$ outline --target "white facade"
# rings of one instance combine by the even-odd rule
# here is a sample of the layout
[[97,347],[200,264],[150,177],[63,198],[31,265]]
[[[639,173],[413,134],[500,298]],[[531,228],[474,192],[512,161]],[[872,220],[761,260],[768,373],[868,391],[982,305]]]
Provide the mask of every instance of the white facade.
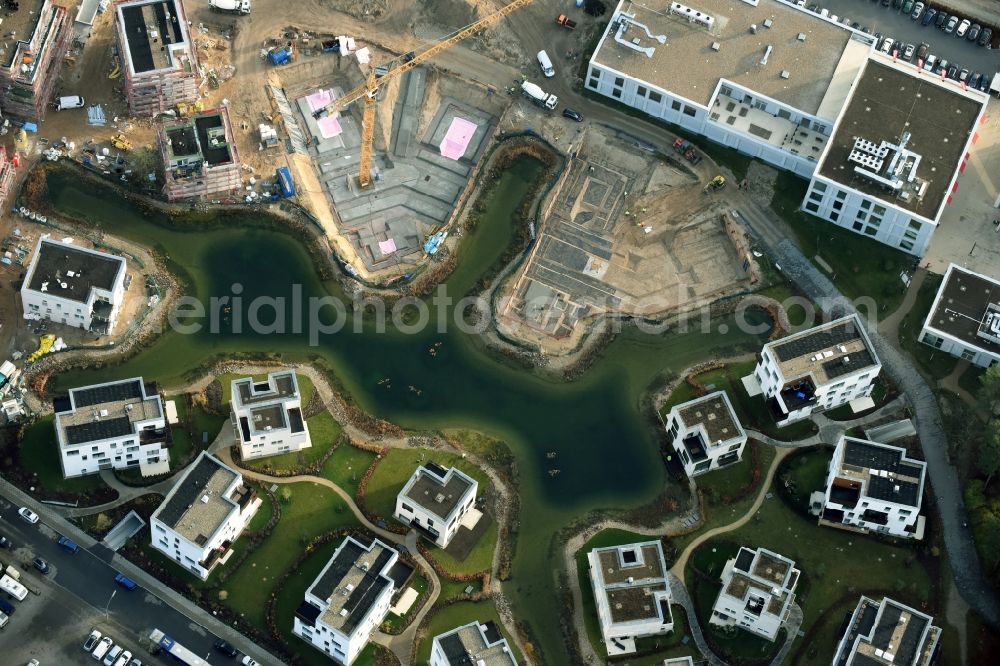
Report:
[[97,473],[103,469],[122,469],[154,464],[169,460],[168,451],[163,447],[169,436],[160,396],[153,387],[148,387],[139,376],[131,379],[72,389],[67,397],[56,400],[54,424],[64,478]]
[[718,391],[674,406],[665,419],[668,447],[673,447],[683,464],[686,473],[691,477],[740,461],[748,437],[740,423],[725,391]]
[[589,571],[603,639],[610,656],[635,652],[635,639],[668,633],[673,630],[670,588],[666,578],[667,570],[661,544],[658,540],[618,546],[594,549],[587,554]]
[[203,580],[207,579],[214,567],[225,562],[231,554],[232,543],[238,538],[261,505],[261,501],[253,490],[244,486],[242,475],[206,452],[202,452],[193,464],[189,466],[151,517],[151,545]]
[[921,538],[923,529],[920,514],[926,469],[926,462],[907,457],[905,449],[897,447],[849,437],[841,437],[834,452],[826,484],[822,524],[843,525],[905,538]]
[[441,548],[446,548],[462,526],[462,519],[474,506],[478,485],[476,481],[454,466],[446,470],[432,462],[417,468],[397,496],[394,518],[403,523],[417,528],[420,533]]
[[506,640],[493,622],[482,623],[475,621],[434,637],[430,659],[430,666],[465,666],[469,664],[479,664],[491,666],[517,666],[517,663]]
[[1000,363],[1000,281],[951,264],[947,270],[934,302],[925,320],[919,337],[919,341],[979,367],[989,367]]
[[28,319],[43,319],[104,334],[112,332],[116,325],[125,294],[126,263],[124,258],[80,247],[75,244],[44,238],[39,239],[20,291],[24,317]]
[[231,382],[231,403],[234,427],[239,444],[242,459],[247,460],[288,453],[311,447],[311,440],[307,425],[302,413],[301,397],[295,371],[271,372],[265,381],[255,381],[250,377],[236,379]]
[[864,329],[865,324],[858,315],[850,315],[765,344],[753,374],[765,399],[771,402],[777,425],[781,426],[807,418],[814,413],[826,411],[871,394],[874,380],[881,370],[881,364]]
[[774,642],[781,627],[787,619],[795,596],[794,592],[800,573],[794,567],[794,562],[774,552],[761,548],[754,550],[742,547],[736,557],[727,562],[722,573],[722,588],[713,607],[710,623],[722,626],[736,626]]
[[941,629],[933,625],[932,617],[887,597],[879,601],[862,595],[836,648],[832,662],[833,666],[840,666],[863,663],[867,666],[928,666],[935,661]]
[[393,581],[387,575],[398,558],[397,552],[390,546],[377,539],[367,546],[353,537],[348,536],[309,589],[295,616],[292,632],[340,664],[350,665],[367,644],[374,629],[378,627],[388,612],[394,591]]

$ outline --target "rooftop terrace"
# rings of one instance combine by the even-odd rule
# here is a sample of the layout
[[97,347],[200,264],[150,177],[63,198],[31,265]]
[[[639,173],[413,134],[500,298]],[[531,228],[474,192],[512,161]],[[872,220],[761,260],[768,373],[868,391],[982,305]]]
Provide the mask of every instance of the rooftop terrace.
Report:
[[319,616],[319,621],[328,626],[349,635],[362,622],[385,589],[393,587],[392,581],[386,574],[394,559],[395,550],[377,539],[367,546],[349,536],[341,545],[308,592],[317,598],[325,600],[328,605]]
[[[670,0],[647,0],[641,3],[627,0],[620,5],[621,13],[631,14],[635,23],[621,34],[621,39],[637,48],[615,41],[617,21],[613,20],[593,57],[596,62],[706,106],[719,80],[723,78],[809,113],[817,113],[829,90],[852,33],[844,27],[823,20],[816,14],[772,0],[761,0],[757,6],[736,0],[727,1],[691,0],[683,4],[713,19],[712,28],[670,12]],[[650,56],[638,49],[653,49]],[[782,78],[782,72],[789,72],[789,78]],[[659,36],[666,38],[662,45]]]
[[886,597],[880,602],[862,596],[858,605],[850,619],[850,623],[834,657],[833,666],[846,666],[851,663],[860,666],[925,666],[930,663],[940,634],[940,629],[932,625],[932,618],[927,615]]
[[407,499],[446,521],[466,497],[467,493],[474,483],[457,468],[444,469],[431,461],[416,470],[404,489],[404,495]]
[[[894,65],[882,55],[875,55],[867,64],[843,112],[818,169],[818,174],[931,220],[935,219],[948,194],[952,178],[960,164],[968,140],[983,110],[985,99],[978,93],[962,93],[954,83],[926,73],[917,74],[914,66],[907,64]],[[881,150],[870,168],[851,158],[856,152],[857,138],[870,142],[873,150]],[[857,172],[857,168],[898,184],[898,188]]]
[[517,666],[505,640],[496,625],[492,621],[481,625],[477,621],[469,624],[455,629],[434,639],[440,646],[450,666]]
[[[669,606],[669,589],[667,585],[665,563],[661,545],[657,540],[641,543],[595,549],[589,555],[595,588],[599,589],[597,603],[606,609],[613,623],[633,622],[640,620],[662,619],[664,623],[672,621]],[[656,596],[659,592],[668,595],[666,602]]]
[[901,448],[853,438],[844,438],[843,453],[839,461],[837,475],[849,479],[856,479],[863,482],[866,496],[881,500],[914,507],[920,507],[926,463],[908,458]]
[[678,413],[684,425],[689,429],[701,425],[706,429],[709,446],[718,442],[724,442],[741,437],[745,434],[726,396],[725,392],[719,391],[683,404],[679,406]]

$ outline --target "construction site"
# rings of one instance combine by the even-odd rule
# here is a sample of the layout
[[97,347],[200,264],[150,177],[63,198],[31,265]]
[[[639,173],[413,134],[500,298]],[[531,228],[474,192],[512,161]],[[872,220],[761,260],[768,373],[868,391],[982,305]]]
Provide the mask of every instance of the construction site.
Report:
[[578,154],[546,203],[536,243],[521,269],[505,284],[499,299],[497,326],[505,335],[534,345],[552,355],[575,349],[595,319],[610,314],[655,317],[704,305],[757,282],[756,268],[741,228],[728,215],[728,205],[713,192],[724,187],[724,178],[706,185],[683,161],[636,149],[636,145],[599,130],[588,130]]

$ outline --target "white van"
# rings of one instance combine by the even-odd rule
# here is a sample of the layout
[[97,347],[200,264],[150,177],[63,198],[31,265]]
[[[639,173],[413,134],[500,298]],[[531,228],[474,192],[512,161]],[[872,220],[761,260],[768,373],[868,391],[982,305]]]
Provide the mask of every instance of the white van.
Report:
[[81,96],[64,96],[59,98],[57,105],[57,110],[62,110],[76,108],[82,108],[85,104],[85,99]]
[[554,76],[555,72],[552,63],[545,50],[543,50],[538,52],[537,57],[538,62],[544,75],[550,78]]

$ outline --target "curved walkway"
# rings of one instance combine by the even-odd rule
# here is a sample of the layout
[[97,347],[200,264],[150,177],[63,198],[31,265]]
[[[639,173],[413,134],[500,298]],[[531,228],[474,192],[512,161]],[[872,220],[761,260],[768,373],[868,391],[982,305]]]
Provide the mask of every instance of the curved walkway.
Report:
[[864,416],[850,420],[840,421],[831,419],[822,414],[815,415],[811,418],[819,427],[819,433],[804,439],[791,441],[779,440],[752,429],[745,429],[749,437],[778,448],[800,448],[824,444],[835,445],[846,431],[852,428],[869,424],[884,418],[888,415],[901,411],[908,405],[904,395],[900,395],[873,412]]

